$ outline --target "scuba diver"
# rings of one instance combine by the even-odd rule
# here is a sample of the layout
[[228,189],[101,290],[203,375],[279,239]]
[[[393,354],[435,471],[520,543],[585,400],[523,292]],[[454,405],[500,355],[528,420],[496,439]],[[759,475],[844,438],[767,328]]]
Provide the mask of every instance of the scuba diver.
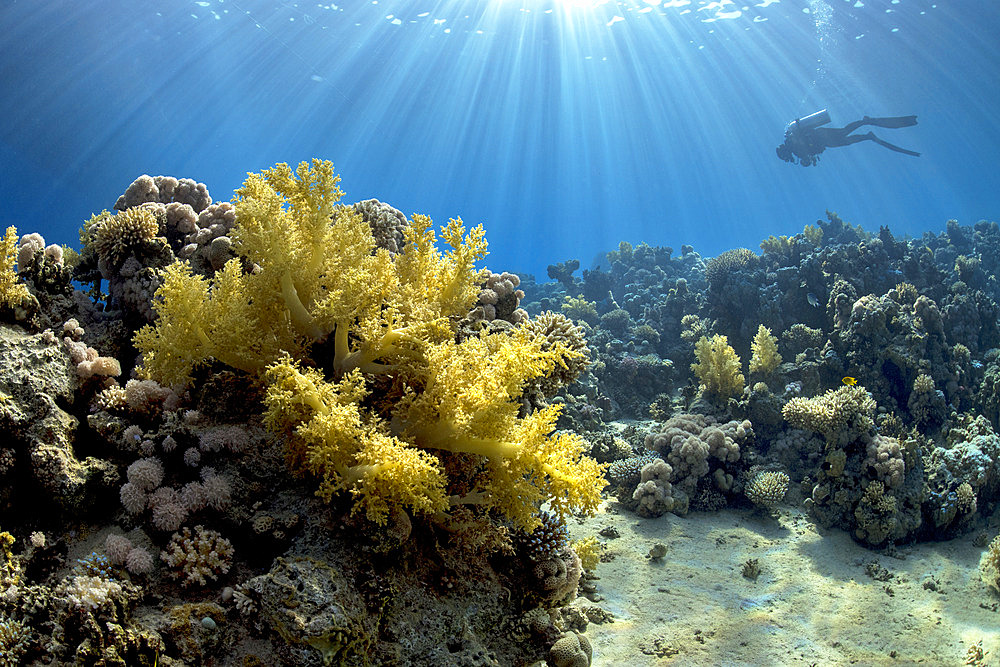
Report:
[[861,120],[852,122],[842,128],[821,127],[832,121],[826,109],[802,118],[797,119],[788,124],[785,131],[784,142],[775,149],[777,154],[783,161],[809,166],[817,164],[820,154],[827,148],[840,147],[864,141],[872,141],[891,150],[913,156],[919,157],[920,153],[905,149],[880,139],[872,132],[855,135],[850,133],[865,125],[887,128],[899,128],[912,126],[917,124],[916,116],[871,118],[866,116]]

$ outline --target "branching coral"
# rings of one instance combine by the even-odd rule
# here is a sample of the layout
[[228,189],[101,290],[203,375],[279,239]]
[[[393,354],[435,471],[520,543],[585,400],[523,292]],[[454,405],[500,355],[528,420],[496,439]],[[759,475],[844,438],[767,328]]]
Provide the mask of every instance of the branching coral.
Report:
[[562,312],[568,317],[577,320],[582,320],[592,325],[597,323],[599,317],[595,303],[582,297],[565,296],[561,308]]
[[783,415],[794,427],[820,432],[830,444],[847,444],[874,427],[873,417],[876,407],[875,401],[862,386],[845,386],[814,398],[797,397],[790,399],[783,409]]
[[787,491],[789,483],[788,475],[780,471],[766,471],[760,472],[753,476],[746,486],[745,493],[748,499],[757,506],[772,507],[783,499]]
[[563,314],[546,311],[525,323],[525,327],[532,335],[541,339],[543,351],[551,348],[556,345],[561,344],[575,353],[564,357],[565,365],[554,368],[552,373],[544,375],[532,384],[546,397],[554,396],[560,387],[571,384],[585,371],[590,362],[590,353],[583,330]]
[[135,248],[151,242],[160,234],[160,225],[157,208],[143,205],[130,208],[115,215],[97,216],[93,217],[88,227],[91,245],[99,260],[114,268],[119,267],[128,255]]
[[759,257],[752,251],[746,248],[735,248],[724,252],[706,262],[705,267],[705,275],[710,285],[714,289],[720,288],[733,273],[742,270],[755,268],[759,262]]

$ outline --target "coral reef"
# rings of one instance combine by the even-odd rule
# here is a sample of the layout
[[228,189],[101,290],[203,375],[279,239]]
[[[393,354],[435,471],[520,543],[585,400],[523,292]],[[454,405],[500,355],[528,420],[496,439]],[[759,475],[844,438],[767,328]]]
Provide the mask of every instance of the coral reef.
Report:
[[[231,202],[212,202],[206,186],[187,179],[142,176],[107,210],[82,223],[80,254],[8,227],[0,251],[0,427],[8,435],[0,449],[0,664],[500,664],[589,665],[595,658],[583,631],[607,612],[583,613],[577,595],[599,600],[593,569],[616,554],[593,536],[570,544],[566,521],[595,511],[610,491],[611,508],[645,518],[725,508],[773,521],[783,504],[803,502],[816,524],[842,529],[869,548],[984,531],[1000,497],[1000,288],[990,271],[1000,262],[1000,226],[988,221],[904,240],[852,226],[833,213],[795,235],[765,238],[760,256],[743,247],[706,260],[694,251],[622,242],[592,269],[572,258],[549,266],[550,283],[479,266],[486,253],[485,232],[456,218],[437,230],[427,216],[407,216],[378,199],[346,205],[331,163],[318,160],[250,174]],[[982,558],[982,581],[1000,591],[1000,547],[995,540]],[[660,567],[669,554],[654,546],[648,567]],[[761,564],[751,557],[742,571],[754,579]]]
[[[293,169],[283,165],[250,176],[231,203],[212,203],[205,186],[184,180],[142,177],[107,211],[84,222],[80,257],[11,229],[5,238],[3,278],[14,303],[0,313],[0,422],[11,437],[0,446],[0,506],[18,518],[14,534],[2,533],[0,635],[5,659],[56,664],[209,664],[224,655],[243,664],[404,663],[419,654],[434,664],[480,661],[519,665],[543,659],[564,630],[530,612],[572,602],[584,568],[567,541],[563,521],[570,513],[594,511],[605,483],[602,466],[584,455],[591,445],[575,433],[554,430],[564,403],[555,396],[586,372],[589,354],[584,330],[559,313],[530,320],[520,307],[519,276],[475,268],[487,249],[482,231],[453,220],[437,233],[424,215],[408,220],[392,207],[373,200],[345,207],[330,163],[315,161]],[[594,566],[596,545],[579,547]],[[85,295],[71,279],[92,287]]]

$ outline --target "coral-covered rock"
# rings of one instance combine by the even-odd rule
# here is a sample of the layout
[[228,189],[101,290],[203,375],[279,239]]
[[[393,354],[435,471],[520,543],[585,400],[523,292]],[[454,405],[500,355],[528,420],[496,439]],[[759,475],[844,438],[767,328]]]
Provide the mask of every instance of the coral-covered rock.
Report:
[[11,438],[16,457],[22,461],[24,473],[32,480],[39,499],[65,510],[74,510],[92,503],[95,495],[107,489],[117,478],[118,473],[111,463],[95,457],[78,458],[74,448],[79,420],[59,406],[73,403],[79,380],[75,368],[61,346],[47,342],[44,335],[29,335],[16,328],[0,326],[0,393],[0,423]]
[[246,582],[242,588],[254,601],[260,623],[281,639],[293,664],[306,666],[313,665],[362,663],[369,652],[377,625],[377,619],[369,615],[363,600],[351,581],[325,562],[305,557],[277,558],[270,571]]

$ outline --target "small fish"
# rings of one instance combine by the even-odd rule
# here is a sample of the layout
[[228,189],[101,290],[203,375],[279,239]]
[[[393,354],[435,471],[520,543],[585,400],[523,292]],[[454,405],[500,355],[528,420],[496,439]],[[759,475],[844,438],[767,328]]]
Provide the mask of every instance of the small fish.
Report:
[[813,307],[819,307],[820,303],[817,296],[813,292],[809,292],[806,297],[809,304]]
[[857,384],[857,379],[850,376],[846,376],[842,378],[842,384],[849,386],[853,386]]

